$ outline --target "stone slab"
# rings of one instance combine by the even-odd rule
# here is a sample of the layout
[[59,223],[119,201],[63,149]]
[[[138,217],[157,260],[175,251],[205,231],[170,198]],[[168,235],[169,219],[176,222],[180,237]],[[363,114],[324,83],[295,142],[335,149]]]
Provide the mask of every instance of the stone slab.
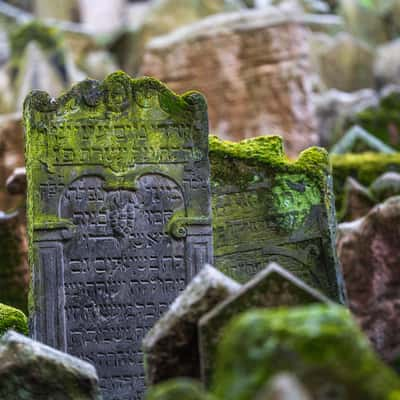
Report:
[[44,92],[32,92],[25,101],[24,116],[26,131],[26,147],[28,194],[27,206],[30,237],[30,261],[33,273],[31,314],[31,332],[35,339],[89,361],[96,366],[104,399],[133,400],[142,399],[145,388],[141,342],[145,335],[204,264],[212,261],[212,240],[208,151],[208,120],[205,100],[199,93],[191,92],[180,97],[152,78],[133,79],[118,71],[101,82],[90,80],[83,81],[58,99],[52,99]]

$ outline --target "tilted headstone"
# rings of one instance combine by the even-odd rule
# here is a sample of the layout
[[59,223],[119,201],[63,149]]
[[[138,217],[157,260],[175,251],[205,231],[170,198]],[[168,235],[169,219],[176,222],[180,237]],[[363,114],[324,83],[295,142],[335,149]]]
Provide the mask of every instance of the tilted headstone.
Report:
[[202,378],[205,383],[209,386],[215,367],[215,363],[217,348],[223,334],[224,327],[230,322],[232,318],[243,312],[253,308],[270,308],[284,306],[291,306],[304,305],[321,302],[330,302],[327,298],[285,270],[275,263],[271,263],[269,266],[260,272],[250,281],[241,288],[238,293],[228,298],[202,317],[199,322],[199,335],[200,359]]
[[35,341],[13,331],[8,331],[0,340],[0,398],[6,400],[65,400],[69,399],[84,400],[101,400],[98,384],[98,378],[95,368],[88,363]]
[[56,101],[43,92],[33,92],[25,101],[24,113],[27,145],[28,214],[30,237],[30,252],[33,275],[31,314],[32,331],[34,338],[91,362],[96,366],[104,399],[132,400],[141,399],[144,391],[144,373],[141,343],[144,336],[201,267],[212,260],[212,237],[209,180],[207,107],[203,97],[194,91],[180,97],[152,78],[132,79],[121,72],[109,75],[103,82],[88,80],[80,83]]
[[237,281],[246,282],[270,262],[276,262],[291,272],[309,285],[321,291],[330,298],[339,302],[344,302],[344,294],[342,273],[336,257],[335,242],[336,221],[329,162],[327,152],[320,148],[313,147],[302,152],[296,162],[289,162],[284,153],[281,138],[276,136],[265,136],[236,143],[225,141],[212,137],[210,141],[210,151],[213,215],[214,245],[214,266]]
[[185,290],[174,302],[169,309],[146,336],[143,341],[143,349],[145,354],[146,376],[146,383],[150,385],[172,378],[187,377],[200,379],[200,363],[198,347],[198,334],[197,325],[200,318],[228,297],[238,292],[242,286],[208,264],[206,264],[190,283]]

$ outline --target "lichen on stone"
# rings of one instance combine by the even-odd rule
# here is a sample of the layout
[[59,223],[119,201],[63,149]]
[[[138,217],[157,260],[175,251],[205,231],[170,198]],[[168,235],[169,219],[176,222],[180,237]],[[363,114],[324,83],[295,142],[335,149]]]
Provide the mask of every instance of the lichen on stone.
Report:
[[216,373],[214,377],[213,392],[217,397],[232,400],[246,400],[252,398],[275,373],[289,370],[296,375],[314,397],[323,389],[336,394],[343,400],[361,399],[378,400],[388,398],[389,394],[400,389],[400,379],[394,372],[383,364],[372,350],[368,341],[361,332],[347,309],[339,306],[316,305],[307,307],[274,309],[265,311],[253,310],[241,315],[228,326],[219,349]]
[[26,315],[21,311],[13,307],[0,303],[0,336],[2,336],[5,332],[9,330],[13,330],[26,335],[28,334],[28,324]]

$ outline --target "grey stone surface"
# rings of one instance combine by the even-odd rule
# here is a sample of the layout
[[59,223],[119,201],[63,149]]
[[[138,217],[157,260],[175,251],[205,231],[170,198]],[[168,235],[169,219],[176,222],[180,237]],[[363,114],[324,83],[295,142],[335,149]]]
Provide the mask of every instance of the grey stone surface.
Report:
[[230,297],[218,305],[212,310],[201,318],[199,322],[199,339],[201,370],[203,382],[207,385],[210,384],[211,379],[215,366],[216,350],[223,334],[223,329],[236,315],[253,308],[269,308],[283,306],[294,306],[322,302],[330,303],[330,300],[316,290],[310,287],[293,275],[275,263],[271,263],[240,289],[238,293]]
[[95,368],[88,363],[49,347],[12,331],[9,331],[0,338],[0,398],[6,400],[102,400],[98,388],[98,378]]
[[200,363],[199,358],[197,324],[202,316],[228,297],[238,292],[242,286],[210,265],[205,265],[177,299],[173,303],[166,314],[161,318],[143,340],[143,347],[145,355],[146,375],[147,384],[153,384],[176,377],[183,377],[200,378]]
[[212,239],[208,151],[208,124],[206,103],[201,95],[193,92],[181,97],[176,96],[158,81],[148,78],[133,80],[122,72],[110,75],[102,82],[89,80],[81,83],[57,100],[51,100],[45,92],[34,92],[26,99],[24,112],[27,132],[28,223],[32,233],[30,237],[31,261],[33,271],[31,325],[34,338],[91,362],[96,366],[104,399],[132,400],[141,399],[145,389],[142,344],[142,339],[204,264],[212,261]]

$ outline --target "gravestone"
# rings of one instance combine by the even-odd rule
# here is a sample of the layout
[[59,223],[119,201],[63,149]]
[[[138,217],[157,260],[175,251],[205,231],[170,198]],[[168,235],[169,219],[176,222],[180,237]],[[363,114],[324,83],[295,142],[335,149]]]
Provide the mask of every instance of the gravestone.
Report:
[[237,292],[219,304],[213,309],[201,318],[198,325],[199,333],[199,340],[200,360],[202,379],[205,384],[209,385],[215,370],[215,365],[218,346],[224,334],[224,329],[234,317],[245,311],[255,308],[272,308],[286,306],[296,306],[317,303],[331,303],[328,299],[317,291],[313,289],[275,263],[271,263],[269,266],[260,272]]
[[305,150],[295,162],[289,162],[284,153],[281,138],[276,136],[264,136],[237,143],[222,141],[215,137],[210,138],[210,149],[214,242],[214,266],[226,274],[239,282],[246,282],[270,262],[276,262],[312,287],[316,288],[332,299],[339,302],[344,302],[344,286],[341,270],[336,256],[335,243],[336,222],[329,161],[325,150],[315,147]]
[[0,371],[0,398],[6,400],[102,400],[100,394],[98,386],[98,378],[95,368],[88,363],[49,347],[22,335],[10,330],[0,338],[0,363],[2,367]]
[[97,369],[104,399],[133,400],[142,399],[145,387],[141,343],[144,336],[201,267],[212,259],[208,148],[208,124],[206,102],[200,94],[192,92],[180,97],[152,78],[132,79],[118,71],[101,82],[86,79],[55,101],[43,92],[33,92],[25,101],[24,112],[27,146],[28,213],[30,238],[30,253],[33,275],[31,314],[31,327],[34,338],[93,363]]
[[172,378],[185,377],[200,379],[200,362],[198,344],[198,322],[202,316],[211,310],[218,304],[239,291],[242,286],[208,264],[206,264],[175,301],[164,315],[155,325],[143,340],[143,348],[145,356],[146,383],[152,385]]

